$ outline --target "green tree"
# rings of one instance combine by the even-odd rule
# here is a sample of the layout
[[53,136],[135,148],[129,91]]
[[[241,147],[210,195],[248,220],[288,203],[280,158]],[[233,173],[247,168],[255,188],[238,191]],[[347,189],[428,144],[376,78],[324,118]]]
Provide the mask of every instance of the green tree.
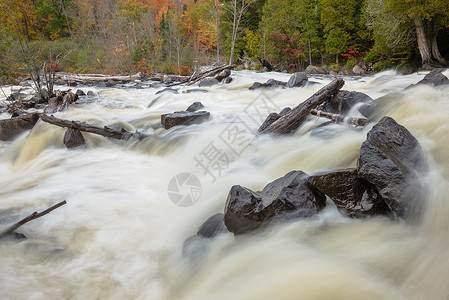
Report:
[[340,54],[348,51],[350,45],[354,42],[353,38],[357,28],[357,16],[359,4],[360,1],[354,0],[319,0],[321,8],[321,22],[324,27],[324,32],[326,48],[327,52],[330,54],[336,55],[336,61],[338,64],[338,59]]
[[419,0],[385,0],[385,12],[391,14],[392,18],[399,17],[406,15],[414,24],[419,51],[421,55],[423,67],[447,65],[447,61],[441,56],[437,40],[438,32],[442,28],[446,27],[449,22],[449,1],[445,0],[431,0],[427,1]]

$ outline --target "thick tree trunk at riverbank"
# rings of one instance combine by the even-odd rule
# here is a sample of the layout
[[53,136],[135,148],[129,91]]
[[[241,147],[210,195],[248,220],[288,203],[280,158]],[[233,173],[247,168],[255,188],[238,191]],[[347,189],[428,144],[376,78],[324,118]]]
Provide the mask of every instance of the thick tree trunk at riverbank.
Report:
[[422,60],[422,65],[425,69],[433,66],[440,67],[445,66],[447,63],[441,55],[438,48],[437,39],[437,34],[435,33],[433,37],[428,37],[425,26],[423,20],[418,16],[414,16],[413,20],[415,24],[416,33],[418,45]]

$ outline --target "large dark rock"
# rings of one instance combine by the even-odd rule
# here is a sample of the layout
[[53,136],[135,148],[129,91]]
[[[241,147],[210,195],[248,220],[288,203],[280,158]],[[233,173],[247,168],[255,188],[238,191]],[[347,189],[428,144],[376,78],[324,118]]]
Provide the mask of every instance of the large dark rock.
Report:
[[274,88],[285,87],[287,83],[281,81],[273,80],[275,79],[270,79],[265,83],[256,82],[248,89],[253,90],[261,88]]
[[209,87],[217,84],[221,82],[215,78],[206,78],[204,79],[199,83],[199,87]]
[[373,99],[364,93],[352,91],[341,90],[335,97],[328,101],[326,101],[316,109],[331,113],[337,114],[346,115],[353,106],[359,103],[365,103],[368,105],[372,103]]
[[427,170],[427,165],[421,147],[415,137],[404,127],[389,117],[384,117],[368,132],[367,139],[362,145],[358,162],[358,176],[373,185],[378,191],[396,217],[405,219],[412,215],[418,214],[421,208],[419,200],[421,193],[421,189],[417,179],[419,175]]
[[359,218],[369,216],[382,215],[386,215],[390,213],[389,208],[376,189],[365,181],[358,178],[358,174],[356,169],[348,169],[344,170],[339,170],[317,175],[310,176],[309,181],[313,186],[326,195],[334,202],[337,207],[350,217],[355,218]]
[[269,223],[304,217],[310,217],[321,211],[325,206],[325,196],[308,183],[308,175],[301,171],[293,171],[280,178],[270,183],[260,192],[254,192],[239,185],[233,186],[230,191],[226,203],[224,221],[227,229],[235,234],[243,234],[269,224]]
[[32,114],[27,114],[8,119],[0,120],[0,140],[10,140],[16,136],[24,131],[32,129],[39,119],[39,114],[34,113]]
[[95,97],[98,95],[96,93],[92,91],[88,91],[87,96],[88,97]]
[[204,106],[201,102],[195,102],[189,106],[186,110],[186,111],[190,112],[194,112],[199,110],[205,107]]
[[205,221],[199,228],[197,234],[199,236],[210,238],[215,237],[223,233],[225,233],[229,232],[224,223],[224,214],[222,213],[217,213]]
[[69,128],[66,132],[64,136],[64,140],[63,141],[66,147],[70,149],[85,145],[85,141],[83,136],[80,131],[72,128]]
[[85,92],[83,90],[79,89],[76,91],[76,95],[81,96],[86,96]]
[[287,83],[287,87],[290,88],[297,87],[301,87],[305,85],[308,80],[306,73],[302,72],[297,72],[292,75]]
[[183,111],[179,111],[169,114],[165,114],[161,116],[161,122],[165,129],[168,129],[178,125],[188,125],[201,123],[205,121],[210,117],[210,113],[205,111],[191,112]]
[[433,70],[428,74],[420,81],[416,84],[421,84],[437,86],[449,84],[449,79],[444,75],[441,73],[446,70],[444,69],[439,68],[441,69],[435,69]]

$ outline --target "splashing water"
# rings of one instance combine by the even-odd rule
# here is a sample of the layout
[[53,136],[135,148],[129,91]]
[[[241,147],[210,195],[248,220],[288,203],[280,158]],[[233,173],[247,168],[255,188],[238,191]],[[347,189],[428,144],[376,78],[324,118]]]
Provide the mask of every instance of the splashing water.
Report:
[[[97,100],[82,100],[57,117],[142,131],[152,136],[144,141],[117,142],[85,133],[87,148],[67,150],[62,143],[64,130],[40,121],[30,133],[24,133],[13,141],[0,143],[0,227],[4,216],[23,215],[65,199],[67,205],[20,228],[29,239],[14,243],[0,242],[0,299],[372,299],[449,299],[449,290],[446,281],[449,276],[449,202],[446,197],[449,193],[449,87],[418,86],[404,91],[405,87],[422,79],[425,74],[402,76],[387,72],[364,78],[347,78],[343,89],[363,92],[375,99],[384,96],[379,102],[379,116],[388,115],[409,129],[422,145],[432,169],[422,181],[430,187],[425,199],[427,210],[420,224],[408,225],[381,218],[354,220],[342,216],[331,204],[316,217],[275,226],[259,233],[236,239],[229,233],[212,241],[196,260],[181,256],[182,243],[212,214],[222,211],[231,185],[238,184],[257,190],[292,170],[302,170],[309,173],[338,168],[355,167],[360,147],[373,123],[364,129],[334,124],[318,131],[309,131],[323,120],[311,118],[292,136],[278,137],[253,135],[267,114],[266,105],[275,111],[287,106],[294,107],[332,79],[324,77],[311,78],[322,84],[303,88],[249,91],[248,87],[255,81],[263,82],[271,78],[287,81],[289,74],[243,72],[235,72],[233,84],[210,87],[208,93],[181,93],[193,87],[182,87],[177,95],[165,93],[148,108],[158,89],[96,89],[100,96]],[[184,109],[194,101],[201,101],[211,113],[211,120],[198,125],[175,127],[167,131],[157,128],[161,114]],[[187,208],[174,205],[166,191],[170,180],[182,173],[193,174],[201,183],[199,200]],[[205,168],[204,154],[213,149],[228,160],[226,166]],[[230,141],[233,129],[242,131],[240,143]],[[358,111],[352,110],[351,115],[358,117]]]

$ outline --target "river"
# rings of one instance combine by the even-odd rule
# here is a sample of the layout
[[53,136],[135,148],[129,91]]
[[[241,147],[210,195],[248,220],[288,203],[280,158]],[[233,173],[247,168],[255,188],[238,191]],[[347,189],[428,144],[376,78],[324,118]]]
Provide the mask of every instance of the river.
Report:
[[[449,86],[438,87],[419,86],[403,91],[408,86],[422,79],[425,73],[403,76],[390,71],[363,78],[346,78],[343,89],[363,92],[375,99],[385,95],[378,110],[379,116],[388,115],[407,128],[419,141],[432,168],[421,181],[430,187],[425,199],[426,209],[422,219],[414,224],[407,224],[380,217],[355,221],[343,216],[331,204],[316,217],[279,225],[258,233],[236,239],[232,234],[221,235],[199,249],[197,255],[183,257],[182,252],[183,241],[192,235],[209,216],[222,211],[231,186],[237,184],[259,191],[268,183],[292,170],[301,170],[308,173],[356,166],[360,147],[373,123],[364,128],[336,124],[311,131],[316,125],[326,121],[312,117],[292,136],[276,137],[253,134],[269,111],[301,103],[329,81],[331,77],[311,77],[321,84],[303,88],[249,91],[248,87],[255,81],[265,82],[269,78],[287,81],[290,74],[242,72],[233,72],[234,82],[205,89],[209,93],[182,93],[194,87],[181,87],[178,94],[165,93],[147,108],[161,88],[81,88],[98,92],[99,98],[85,98],[56,116],[100,125],[121,126],[131,131],[136,129],[152,136],[144,141],[117,141],[86,134],[87,147],[68,151],[63,144],[64,129],[40,121],[31,132],[22,134],[13,141],[0,143],[0,226],[5,226],[8,215],[24,216],[63,200],[68,201],[66,205],[39,219],[26,224],[17,231],[27,235],[27,240],[0,243],[0,299],[190,299],[194,300],[257,299],[449,299],[449,135]],[[193,101],[201,101],[211,114],[210,120],[199,125],[174,127],[168,131],[158,128],[161,114],[186,109]],[[173,181],[180,173],[198,178],[195,196],[180,204],[174,198]],[[208,161],[213,152],[220,160]],[[360,116],[356,108],[350,115]]]

